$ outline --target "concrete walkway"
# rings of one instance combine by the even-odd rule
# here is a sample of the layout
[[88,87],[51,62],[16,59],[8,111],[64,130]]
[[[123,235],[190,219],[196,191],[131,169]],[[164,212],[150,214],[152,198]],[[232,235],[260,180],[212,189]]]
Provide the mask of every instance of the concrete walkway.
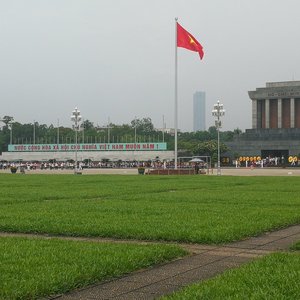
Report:
[[71,299],[75,300],[102,299],[124,299],[128,300],[135,299],[155,299],[159,297],[176,291],[190,284],[211,278],[224,271],[231,268],[237,267],[254,259],[275,251],[282,251],[287,250],[292,243],[300,240],[300,225],[296,225],[284,229],[268,233],[261,236],[255,237],[221,246],[193,245],[186,246],[193,253],[190,256],[148,269],[135,272],[121,278],[68,293],[64,295],[53,297],[51,299],[67,300]]
[[[232,176],[290,176],[300,176],[300,168],[266,168],[253,168],[255,169],[247,168],[221,168],[221,175]],[[113,168],[97,168],[93,169],[86,169],[82,170],[82,175],[118,175],[138,175],[137,168],[125,168],[121,169]],[[60,169],[56,170],[42,170],[38,169],[36,170],[25,171],[26,175],[35,174],[74,174],[74,170],[67,169],[61,170]],[[0,169],[0,173],[8,174],[12,173],[7,168],[6,170]],[[209,176],[216,176],[218,171],[214,168],[213,173],[209,172]],[[202,174],[198,176],[203,176]]]

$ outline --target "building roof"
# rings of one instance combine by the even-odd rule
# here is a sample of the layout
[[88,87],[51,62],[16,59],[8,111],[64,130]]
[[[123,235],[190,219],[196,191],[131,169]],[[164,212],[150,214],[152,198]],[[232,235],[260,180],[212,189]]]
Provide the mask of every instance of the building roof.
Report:
[[250,91],[248,92],[249,96],[252,100],[263,99],[268,99],[289,98],[300,98],[300,81],[286,81],[284,82],[272,82],[266,83],[266,87],[260,88],[256,88],[256,90],[254,91]]

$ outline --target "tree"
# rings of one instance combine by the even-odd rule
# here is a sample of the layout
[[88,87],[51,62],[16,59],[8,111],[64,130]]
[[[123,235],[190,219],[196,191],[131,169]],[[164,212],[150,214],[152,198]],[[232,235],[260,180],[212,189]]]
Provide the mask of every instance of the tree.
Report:
[[210,126],[212,127],[209,127],[208,132],[211,133],[209,134],[215,138],[217,138],[217,128],[214,126]]
[[88,120],[83,120],[85,121],[81,124],[81,129],[82,127],[85,131],[86,130],[94,129],[94,123]]
[[[108,134],[108,128],[96,126],[89,120],[84,121],[84,131],[80,132],[78,138],[79,142],[96,143],[102,143],[107,141],[110,134],[110,142],[125,143],[130,143],[135,141],[135,132],[137,142],[162,141],[162,132],[156,131],[150,117],[145,118],[132,120],[130,124],[124,124],[120,125],[109,123],[110,130]],[[44,144],[51,143],[57,143],[59,133],[59,143],[63,144],[74,143],[75,136],[72,128],[60,126],[58,131],[57,127],[53,125],[39,124],[38,122],[26,124],[22,124],[17,122],[13,122],[13,144],[18,144],[33,143],[34,134],[36,143]],[[178,135],[178,150],[189,155],[206,155],[211,156],[217,152],[217,128],[213,126],[206,131],[188,132],[180,132]],[[10,140],[10,134],[9,123],[13,121],[13,117],[4,115],[3,120],[4,126],[0,127],[0,151],[6,151]],[[175,148],[174,143],[174,136],[168,133],[164,133],[164,140],[167,144],[167,149],[172,150]],[[220,140],[223,142],[233,139],[234,132],[230,131],[220,132]],[[226,146],[221,143],[220,149],[223,153],[228,150]]]
[[9,116],[4,116],[1,121],[4,122],[6,127],[8,127],[8,124],[12,122],[14,119],[13,117]]
[[152,122],[151,118],[147,117],[149,118],[137,119],[135,119],[131,121],[131,127],[136,129],[136,132],[139,134],[149,134],[154,132],[154,126],[152,123]]
[[238,128],[236,128],[237,129],[234,129],[233,133],[235,134],[233,135],[238,135],[242,134],[242,130]]
[[[218,152],[218,145],[216,140],[209,140],[211,141],[200,142],[195,149],[194,155],[200,155],[211,156],[211,157]],[[220,144],[220,153],[224,153],[228,151],[228,147],[225,144],[221,143]]]

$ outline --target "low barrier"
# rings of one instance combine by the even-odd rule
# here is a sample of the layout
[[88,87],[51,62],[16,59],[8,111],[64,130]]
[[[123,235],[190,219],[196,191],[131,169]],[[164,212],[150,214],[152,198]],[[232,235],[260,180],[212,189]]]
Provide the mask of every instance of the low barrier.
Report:
[[[145,174],[150,175],[197,175],[194,169],[150,169],[146,170]],[[200,169],[198,173],[199,174],[206,174],[206,172],[204,169]]]

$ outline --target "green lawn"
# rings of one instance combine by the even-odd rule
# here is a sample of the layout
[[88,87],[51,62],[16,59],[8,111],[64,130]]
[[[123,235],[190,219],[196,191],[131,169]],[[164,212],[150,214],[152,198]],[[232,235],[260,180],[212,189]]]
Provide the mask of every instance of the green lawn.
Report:
[[293,245],[292,245],[291,249],[293,250],[297,250],[295,251],[300,250],[300,241],[298,242]]
[[226,300],[233,299],[248,299],[257,300],[266,299],[279,300],[288,299],[292,300],[296,299],[300,299],[300,290],[299,286],[300,278],[300,255],[296,254],[277,253],[268,256],[236,269],[228,271],[221,275],[213,279],[197,284],[188,287],[183,290],[168,297],[163,297],[164,300],[185,300],[208,299]]
[[300,187],[298,177],[261,177],[173,176],[108,176],[38,175],[0,174],[1,199],[0,204],[0,231],[33,232],[68,235],[94,236],[156,240],[172,240],[203,243],[219,243],[231,241],[300,222]]
[[2,238],[0,240],[0,299],[35,299],[42,296],[61,293],[99,281],[117,276],[180,256],[186,254],[183,250],[176,246],[168,245],[142,245],[107,243],[85,242],[66,241],[55,239],[21,238]]

